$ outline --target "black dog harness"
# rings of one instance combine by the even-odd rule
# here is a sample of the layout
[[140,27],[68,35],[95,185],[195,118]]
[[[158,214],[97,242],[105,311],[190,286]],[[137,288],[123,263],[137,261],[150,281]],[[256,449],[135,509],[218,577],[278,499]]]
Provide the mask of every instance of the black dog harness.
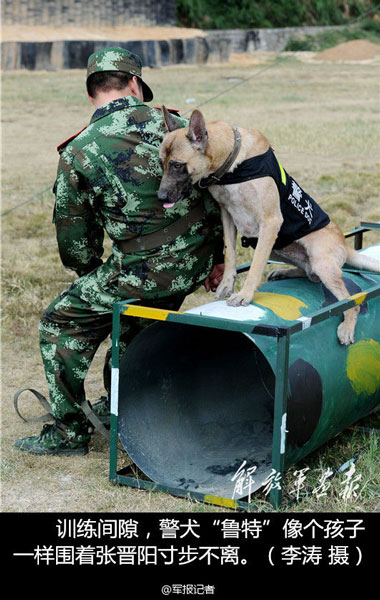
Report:
[[[264,154],[245,160],[231,173],[226,173],[221,177],[208,184],[224,185],[237,184],[251,180],[269,176],[273,178],[277,186],[280,197],[280,207],[284,220],[273,248],[280,249],[312,232],[325,227],[330,221],[329,217],[319,206],[296,182],[283,168],[276,158],[272,149],[270,148]],[[257,238],[250,238],[242,237],[242,245],[246,247],[251,246],[255,248],[257,244]]]

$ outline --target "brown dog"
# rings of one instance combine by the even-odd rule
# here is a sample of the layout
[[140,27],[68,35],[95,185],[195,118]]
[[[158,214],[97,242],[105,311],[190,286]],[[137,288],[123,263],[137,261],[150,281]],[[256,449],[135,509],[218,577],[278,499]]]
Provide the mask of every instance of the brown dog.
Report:
[[[183,198],[189,185],[198,183],[202,187],[210,186],[210,192],[221,207],[225,247],[225,269],[223,278],[215,293],[216,298],[230,296],[227,302],[230,306],[249,305],[261,283],[268,259],[279,260],[292,265],[296,268],[272,271],[267,278],[271,280],[292,277],[306,277],[315,282],[321,281],[339,301],[350,296],[343,281],[341,268],[345,262],[359,268],[380,272],[380,266],[377,260],[358,253],[348,245],[339,227],[330,221],[328,216],[298,185],[285,171],[276,159],[267,139],[258,131],[235,128],[219,120],[206,125],[200,110],[193,111],[188,128],[182,128],[166,109],[162,107],[165,124],[168,132],[163,141],[159,153],[163,174],[158,196],[167,208]],[[250,245],[256,247],[253,260],[243,287],[238,293],[233,293],[236,274],[236,241],[237,231],[248,239]],[[340,343],[347,345],[354,342],[354,332],[360,306],[346,311],[337,333]]]

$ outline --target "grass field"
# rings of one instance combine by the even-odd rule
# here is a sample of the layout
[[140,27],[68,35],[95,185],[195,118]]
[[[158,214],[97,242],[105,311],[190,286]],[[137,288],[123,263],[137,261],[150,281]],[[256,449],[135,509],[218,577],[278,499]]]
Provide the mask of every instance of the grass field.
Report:
[[[73,281],[74,275],[62,267],[59,260],[52,222],[53,195],[47,191],[2,217],[3,308],[2,333],[2,512],[69,511],[119,512],[132,511],[219,511],[219,508],[158,493],[151,493],[113,485],[108,481],[108,447],[98,433],[93,436],[90,453],[84,458],[37,457],[13,449],[15,439],[39,432],[40,424],[23,424],[13,410],[12,397],[20,387],[33,387],[46,394],[47,390],[39,352],[37,324],[40,313],[56,295]],[[281,162],[346,232],[363,221],[380,220],[379,169],[379,62],[362,64],[306,63],[291,57],[209,102],[202,109],[207,120],[222,119],[236,125],[260,129],[268,136]],[[16,72],[3,74],[2,211],[12,208],[53,185],[58,157],[54,147],[87,124],[92,112],[84,92],[84,71]],[[291,501],[295,469],[309,468],[307,484],[314,487],[321,473],[336,468],[357,454],[356,473],[360,475],[358,496],[345,501],[341,496],[344,473],[333,477],[327,495],[317,500],[314,494],[307,495],[301,503],[292,505],[292,511],[378,511],[380,475],[378,437],[373,434],[347,430],[285,474],[284,501]],[[247,61],[222,65],[171,67],[147,70],[144,76],[155,92],[154,104],[178,108],[182,114],[257,72],[272,59],[271,54],[261,66]],[[89,372],[86,389],[89,400],[94,401],[102,395],[102,364],[105,347],[102,347]],[[212,299],[202,290],[187,298],[184,309]],[[39,414],[39,405],[33,403],[23,410],[31,415]],[[256,497],[262,509],[271,509],[264,495]],[[239,249],[239,262],[249,261],[249,251]],[[378,426],[378,417],[364,419],[365,426]],[[376,234],[371,232],[365,240],[369,244],[379,241]]]

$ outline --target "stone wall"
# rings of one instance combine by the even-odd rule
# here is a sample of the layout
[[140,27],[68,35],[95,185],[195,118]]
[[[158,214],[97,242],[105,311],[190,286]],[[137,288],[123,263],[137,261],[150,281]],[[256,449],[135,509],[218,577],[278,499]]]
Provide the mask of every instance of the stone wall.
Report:
[[288,41],[292,37],[300,37],[304,35],[309,35],[313,36],[323,31],[347,28],[346,26],[316,27],[308,27],[265,28],[253,29],[207,30],[207,37],[210,43],[213,41],[215,43],[228,40],[230,45],[230,51],[233,53],[250,53],[257,50],[280,52],[284,50]]
[[41,70],[74,69],[86,69],[88,56],[94,52],[108,46],[117,46],[125,48],[137,54],[142,58],[143,66],[158,67],[173,64],[201,64],[213,61],[223,61],[228,60],[229,52],[223,41],[215,40],[211,48],[204,37],[180,39],[156,40],[97,42],[86,40],[66,40],[51,42],[2,42],[1,47],[1,53],[2,67],[4,71],[18,69]]
[[176,17],[175,0],[43,0],[2,0],[2,22],[5,26],[9,24],[32,25],[42,25],[59,27],[64,25],[97,27],[112,26],[140,26],[175,25]]
[[2,70],[26,69],[37,70],[54,70],[59,69],[86,68],[88,55],[100,49],[109,46],[120,46],[140,55],[144,66],[157,67],[173,64],[201,64],[213,62],[228,62],[231,53],[251,53],[257,50],[280,52],[284,50],[288,40],[291,36],[307,34],[312,35],[327,28],[312,27],[302,28],[231,30],[214,30],[206,32],[204,37],[199,37],[179,39],[122,41],[67,40],[43,42],[2,42],[1,47]]

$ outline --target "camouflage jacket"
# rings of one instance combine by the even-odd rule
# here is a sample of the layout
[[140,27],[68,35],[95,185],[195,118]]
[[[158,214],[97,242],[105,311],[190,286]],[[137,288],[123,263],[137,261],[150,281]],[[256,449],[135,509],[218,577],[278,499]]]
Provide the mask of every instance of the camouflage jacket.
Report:
[[[74,270],[81,276],[101,266],[105,284],[115,283],[129,297],[155,298],[176,293],[189,293],[198,287],[211,272],[213,264],[223,262],[223,239],[219,209],[209,193],[193,188],[187,198],[166,210],[156,196],[162,173],[158,159],[158,149],[165,133],[161,111],[146,105],[132,95],[111,102],[95,111],[88,127],[59,147],[60,157],[55,188],[56,201],[54,215],[59,250],[63,266]],[[206,215],[186,231],[169,242],[151,250],[123,253],[117,245],[123,241],[164,229],[199,203],[203,201]],[[104,236],[104,229],[112,241],[112,254],[104,264],[102,260]],[[181,118],[184,127],[187,122]]]

